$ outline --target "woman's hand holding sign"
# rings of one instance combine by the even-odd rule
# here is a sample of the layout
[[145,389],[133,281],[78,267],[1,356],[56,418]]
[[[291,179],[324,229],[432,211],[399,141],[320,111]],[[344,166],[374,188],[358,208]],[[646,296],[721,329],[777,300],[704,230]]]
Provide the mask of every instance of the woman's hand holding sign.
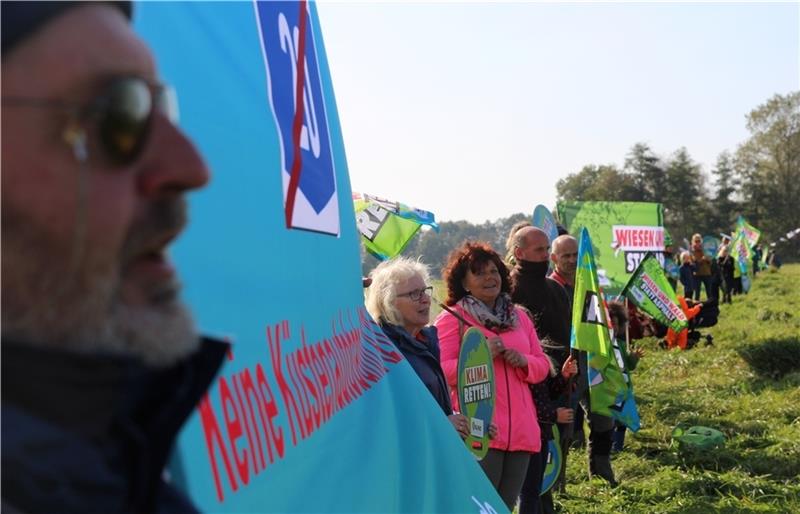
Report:
[[488,345],[493,359],[497,357],[498,355],[502,355],[505,349],[501,339],[498,335],[487,340]]
[[470,435],[469,427],[469,421],[467,417],[462,414],[453,414],[447,417],[463,440]]
[[503,357],[510,366],[520,368],[527,367],[528,363],[526,358],[522,354],[516,350],[510,348],[506,348],[503,353]]

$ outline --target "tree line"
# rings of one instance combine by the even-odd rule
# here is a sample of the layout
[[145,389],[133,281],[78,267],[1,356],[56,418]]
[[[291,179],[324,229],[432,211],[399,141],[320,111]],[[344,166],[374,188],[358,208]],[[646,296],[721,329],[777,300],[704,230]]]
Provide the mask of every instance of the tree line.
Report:
[[[800,91],[783,95],[777,94],[747,114],[746,123],[750,136],[735,149],[720,153],[709,177],[683,146],[665,157],[657,154],[649,144],[640,142],[633,145],[621,166],[614,164],[589,164],[557,182],[557,201],[630,201],[657,202],[663,204],[665,226],[679,246],[694,233],[709,234],[730,233],[737,217],[741,214],[753,225],[762,230],[763,239],[777,243],[777,250],[784,260],[795,261],[800,253],[800,237],[779,241],[786,233],[800,227]],[[466,221],[440,222],[440,233],[428,230],[415,237],[403,251],[403,255],[420,256],[437,278],[450,251],[467,239],[487,240],[501,253],[505,252],[506,237],[514,223],[531,218],[532,213],[515,213],[508,217],[475,225]],[[366,253],[361,263],[365,274],[377,264],[377,260]]]
[[590,164],[558,181],[556,187],[558,200],[588,201],[629,201],[660,202],[664,208],[665,225],[677,243],[697,232],[704,234],[730,233],[736,218],[741,214],[753,225],[762,230],[763,237],[768,241],[778,243],[778,251],[791,260],[796,259],[800,246],[800,237],[781,242],[780,238],[800,226],[800,209],[797,204],[800,193],[800,91],[784,95],[776,95],[751,111],[746,117],[746,126],[751,135],[733,151],[724,151],[718,157],[709,178],[691,157],[684,146],[666,157],[659,157],[647,143],[636,143],[629,152],[622,167],[612,164]]

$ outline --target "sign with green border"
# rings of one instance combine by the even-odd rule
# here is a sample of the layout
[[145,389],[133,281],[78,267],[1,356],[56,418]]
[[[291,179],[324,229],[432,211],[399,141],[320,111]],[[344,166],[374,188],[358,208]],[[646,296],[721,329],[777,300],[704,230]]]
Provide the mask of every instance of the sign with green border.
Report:
[[462,339],[458,362],[458,381],[457,385],[459,404],[462,412],[469,420],[470,434],[465,441],[467,448],[480,460],[484,458],[489,448],[489,427],[491,423],[495,404],[495,387],[493,361],[485,336],[476,328],[472,327],[467,330]]

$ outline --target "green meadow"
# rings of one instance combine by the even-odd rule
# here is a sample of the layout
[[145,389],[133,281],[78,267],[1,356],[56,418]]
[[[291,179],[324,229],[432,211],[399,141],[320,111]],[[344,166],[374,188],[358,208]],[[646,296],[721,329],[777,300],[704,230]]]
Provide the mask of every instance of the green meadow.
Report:
[[[643,426],[636,434],[628,432],[624,451],[613,456],[613,465],[620,485],[613,489],[600,479],[588,479],[585,449],[573,449],[568,458],[566,494],[555,494],[556,507],[566,513],[781,513],[800,512],[800,263],[758,274],[748,295],[734,297],[733,305],[722,305],[718,326],[700,330],[714,337],[713,346],[702,343],[687,351],[666,351],[659,348],[657,339],[645,339],[638,342],[647,352],[632,377]],[[705,426],[720,430],[727,438],[723,447],[702,451],[680,448],[672,441],[671,432],[677,426]]]

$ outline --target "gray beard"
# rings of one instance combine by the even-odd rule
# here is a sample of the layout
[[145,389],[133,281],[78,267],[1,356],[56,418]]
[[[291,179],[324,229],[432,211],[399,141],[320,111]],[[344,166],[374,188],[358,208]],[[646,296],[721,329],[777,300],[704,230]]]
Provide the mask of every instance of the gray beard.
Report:
[[[28,301],[19,302],[20,297],[11,298],[7,291],[18,288],[8,288],[8,280],[17,281],[3,276],[3,293],[2,330],[3,339],[9,339],[19,344],[91,354],[127,356],[138,359],[153,367],[167,367],[198,349],[199,340],[191,314],[184,304],[175,297],[154,306],[131,307],[121,303],[108,285],[92,288],[90,292],[59,294],[57,289],[50,289],[50,295],[26,295]],[[28,292],[42,288],[33,286]]]
[[175,281],[161,285],[147,305],[129,306],[122,301],[119,291],[121,276],[116,260],[93,255],[87,247],[75,266],[70,266],[70,255],[64,255],[64,246],[74,251],[75,240],[57,249],[42,244],[42,239],[34,228],[19,221],[12,213],[5,211],[3,217],[2,276],[2,338],[20,344],[95,355],[112,355],[133,357],[152,367],[167,367],[194,352],[199,345],[199,338],[190,312],[178,297],[180,285]]

